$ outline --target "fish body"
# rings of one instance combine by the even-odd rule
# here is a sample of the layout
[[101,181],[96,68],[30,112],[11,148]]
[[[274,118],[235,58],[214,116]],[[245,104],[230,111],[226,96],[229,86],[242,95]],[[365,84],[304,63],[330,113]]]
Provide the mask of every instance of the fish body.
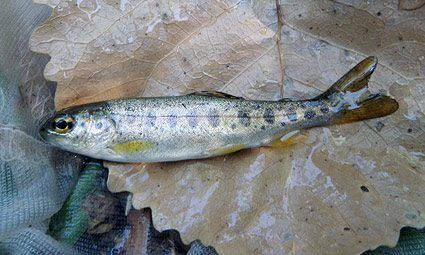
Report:
[[230,153],[247,148],[273,145],[291,131],[334,124],[339,124],[388,115],[398,109],[398,103],[388,96],[380,94],[371,94],[366,90],[369,77],[376,67],[376,58],[371,57],[366,59],[350,71],[323,94],[310,100],[293,101],[286,99],[278,101],[261,101],[247,100],[222,93],[204,92],[181,96],[113,100],[89,104],[66,109],[59,112],[44,124],[40,132],[45,140],[65,150],[99,159],[121,162],[159,162],[206,158]]

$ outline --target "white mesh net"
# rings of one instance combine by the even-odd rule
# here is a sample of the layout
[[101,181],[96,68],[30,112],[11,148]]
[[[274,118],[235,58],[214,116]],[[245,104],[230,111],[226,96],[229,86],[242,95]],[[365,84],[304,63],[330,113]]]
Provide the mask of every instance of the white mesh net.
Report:
[[28,43],[31,32],[36,26],[50,15],[51,9],[46,6],[34,4],[31,0],[1,0],[0,5],[0,155],[0,253],[26,254],[39,252],[60,254],[70,252],[66,248],[45,234],[48,219],[59,210],[77,176],[78,170],[78,162],[73,156],[56,150],[46,145],[37,138],[39,119],[53,111],[53,97],[54,87],[43,79],[42,73],[48,58],[29,52]]

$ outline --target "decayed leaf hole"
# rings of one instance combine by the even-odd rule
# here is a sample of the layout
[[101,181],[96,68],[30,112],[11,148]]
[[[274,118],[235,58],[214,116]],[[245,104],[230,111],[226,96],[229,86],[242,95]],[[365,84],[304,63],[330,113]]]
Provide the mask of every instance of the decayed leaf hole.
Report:
[[45,70],[45,77],[58,82],[55,101],[57,109],[77,104],[114,98],[182,94],[197,90],[217,90],[252,99],[307,98],[319,94],[366,55],[377,55],[380,63],[371,81],[371,90],[387,90],[400,102],[400,110],[388,117],[359,123],[310,130],[306,142],[287,148],[277,149],[263,148],[244,151],[224,157],[204,160],[162,164],[146,164],[132,165],[110,164],[109,188],[113,191],[129,191],[134,193],[133,203],[136,208],[152,207],[155,225],[160,229],[177,228],[185,241],[198,238],[225,254],[247,253],[346,254],[355,254],[382,244],[394,245],[402,225],[423,226],[424,197],[424,135],[425,33],[422,27],[425,7],[405,8],[402,2],[392,1],[387,4],[352,1],[280,1],[281,27],[276,14],[278,1],[185,1],[181,4],[170,1],[123,1],[89,0],[70,2],[58,1],[42,1],[55,8],[52,17],[33,34],[30,45],[34,51],[50,54],[52,58]]

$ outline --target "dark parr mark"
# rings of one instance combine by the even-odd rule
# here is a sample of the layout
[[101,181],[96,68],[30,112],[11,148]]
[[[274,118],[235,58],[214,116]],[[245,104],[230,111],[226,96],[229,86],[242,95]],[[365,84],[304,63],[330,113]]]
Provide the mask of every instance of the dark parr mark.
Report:
[[194,111],[190,111],[187,116],[187,119],[188,123],[191,128],[195,128],[196,127],[198,123],[198,119],[195,112]]
[[170,127],[175,127],[177,123],[177,117],[174,113],[170,113],[167,118],[168,122]]
[[264,119],[267,123],[272,124],[275,122],[275,118],[273,110],[269,108],[267,108],[264,113],[263,116]]
[[316,113],[315,112],[311,110],[307,110],[304,114],[304,117],[307,119],[311,119],[315,117],[316,115]]
[[250,115],[249,117],[248,113],[241,111],[238,112],[238,117],[240,122],[243,126],[248,127],[250,124]]
[[216,109],[212,109],[212,111],[211,109],[208,115],[208,120],[209,124],[213,127],[218,127],[220,123],[220,118],[218,113]]
[[152,126],[154,126],[157,118],[155,114],[151,112],[149,113],[148,114],[146,119],[147,125]]

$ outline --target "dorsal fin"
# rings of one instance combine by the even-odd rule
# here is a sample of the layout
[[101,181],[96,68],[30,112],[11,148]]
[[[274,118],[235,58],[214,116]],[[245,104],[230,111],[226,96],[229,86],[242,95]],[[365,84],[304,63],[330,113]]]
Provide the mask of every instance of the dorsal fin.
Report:
[[187,94],[189,95],[194,95],[205,96],[216,97],[225,98],[240,99],[244,99],[241,97],[239,97],[228,94],[223,92],[211,91],[199,91],[191,93]]
[[348,91],[355,92],[368,86],[368,82],[371,75],[374,71],[377,65],[377,57],[371,56],[365,59],[358,64],[344,75],[330,87],[327,91],[315,98],[315,99],[319,99],[326,98],[335,93],[339,93]]

